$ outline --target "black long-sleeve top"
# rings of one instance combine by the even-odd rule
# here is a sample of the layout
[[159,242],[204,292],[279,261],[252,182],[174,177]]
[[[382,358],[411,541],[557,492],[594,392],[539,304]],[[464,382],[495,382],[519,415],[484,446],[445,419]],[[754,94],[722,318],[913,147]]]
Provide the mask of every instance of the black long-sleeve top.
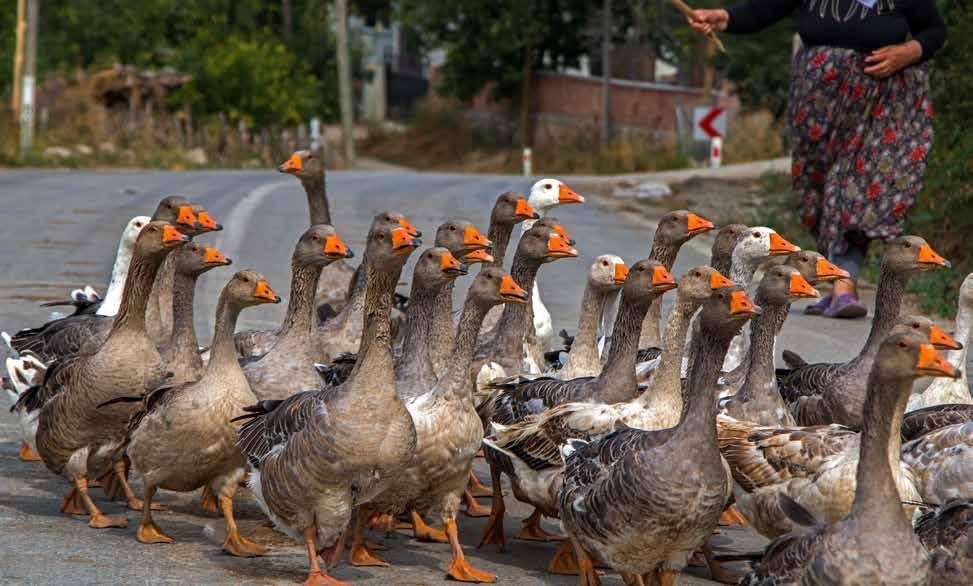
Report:
[[905,42],[908,33],[922,46],[922,60],[929,59],[945,42],[946,26],[933,0],[880,0],[871,8],[867,8],[856,0],[751,0],[728,8],[729,18],[727,33],[748,33],[758,31],[796,12],[797,27],[803,43],[808,46],[831,46],[867,52],[886,46]]

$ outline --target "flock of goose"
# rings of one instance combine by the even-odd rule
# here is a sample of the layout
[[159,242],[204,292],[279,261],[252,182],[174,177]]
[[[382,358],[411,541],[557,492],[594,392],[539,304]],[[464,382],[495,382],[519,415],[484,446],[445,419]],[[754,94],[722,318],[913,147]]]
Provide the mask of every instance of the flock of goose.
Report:
[[[890,242],[883,256],[872,329],[859,354],[837,364],[815,363],[785,350],[786,369],[774,368],[775,344],[794,301],[820,296],[814,285],[849,276],[817,253],[798,249],[770,228],[714,224],[689,211],[671,211],[659,221],[648,259],[627,264],[617,255],[598,256],[590,266],[576,333],[554,351],[551,318],[537,291],[538,272],[545,264],[579,256],[566,228],[548,214],[556,206],[585,200],[554,178],[537,181],[526,198],[508,191],[497,198],[485,237],[469,220],[449,219],[437,228],[433,246],[420,251],[420,234],[399,211],[375,214],[357,270],[344,261],[354,256],[332,227],[323,163],[308,151],[297,151],[278,169],[299,179],[306,191],[311,224],[294,247],[289,301],[284,321],[273,331],[235,331],[241,310],[282,300],[258,271],[239,270],[220,292],[210,346],[200,349],[193,323],[194,289],[199,276],[232,261],[197,237],[222,228],[200,205],[184,197],[165,197],[150,216],[132,218],[122,235],[106,294],[87,288],[71,293],[74,313],[4,338],[12,351],[4,383],[23,425],[22,459],[37,459],[69,483],[60,511],[85,516],[92,528],[125,527],[128,519],[105,516],[92,495],[92,487],[142,513],[134,538],[145,545],[172,542],[153,517],[157,490],[188,492],[203,488],[200,505],[225,517],[227,554],[259,557],[267,548],[239,534],[233,515],[233,495],[245,484],[276,529],[307,545],[308,585],[345,584],[328,573],[348,552],[351,565],[386,566],[366,532],[409,528],[417,538],[451,545],[450,579],[493,583],[497,576],[469,565],[458,537],[457,514],[463,502],[471,516],[490,516],[478,545],[505,546],[502,476],[508,476],[515,498],[535,508],[516,536],[558,544],[547,571],[578,575],[582,586],[600,584],[599,569],[620,572],[627,584],[672,584],[688,563],[705,564],[720,582],[740,579],[717,561],[707,540],[721,523],[748,523],[772,542],[742,581],[749,584],[973,584],[973,404],[961,367],[973,319],[973,275],[961,287],[956,340],[925,318],[899,315],[905,286],[916,273],[949,265],[921,237],[905,236]],[[669,273],[683,244],[711,230],[716,233],[710,265],[691,268],[678,281]],[[479,263],[462,307],[453,311],[453,287]],[[395,292],[403,266],[417,255],[408,298]],[[492,486],[483,486],[471,470],[479,451],[490,465]],[[519,231],[509,274],[502,268],[514,231]],[[675,298],[662,328],[661,298],[669,290]],[[541,528],[544,517],[560,520],[563,536]],[[128,481],[133,469],[144,486],[140,499]],[[492,495],[490,508],[475,499]]]

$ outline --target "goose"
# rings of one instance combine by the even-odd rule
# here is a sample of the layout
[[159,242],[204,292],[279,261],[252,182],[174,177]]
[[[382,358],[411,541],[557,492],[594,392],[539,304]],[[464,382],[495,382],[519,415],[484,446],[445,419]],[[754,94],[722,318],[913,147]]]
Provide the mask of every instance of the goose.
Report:
[[68,514],[88,514],[90,526],[96,528],[124,526],[128,520],[105,517],[88,494],[87,479],[114,469],[129,498],[129,507],[138,510],[142,505],[128,486],[121,455],[117,453],[131,409],[117,404],[104,410],[96,407],[104,401],[155,387],[164,379],[164,371],[160,355],[145,330],[145,309],[155,274],[166,255],[190,239],[167,222],[153,221],[145,227],[136,242],[120,308],[107,338],[95,353],[72,356],[50,367],[42,384],[25,393],[21,400],[22,407],[40,407],[37,420],[36,447],[46,466],[72,484],[72,489],[62,502],[61,511]]
[[[646,429],[669,427],[677,423],[682,411],[682,403],[678,359],[682,353],[689,321],[697,308],[717,290],[734,284],[709,267],[701,266],[691,269],[679,282],[676,304],[671,312],[665,333],[662,366],[649,386],[643,387],[634,399],[613,403],[602,402],[596,397],[588,402],[569,402],[558,404],[547,410],[529,415],[510,425],[504,425],[495,419],[491,424],[493,433],[483,441],[492,449],[501,452],[507,459],[496,458],[497,462],[512,471],[512,481],[534,506],[552,516],[557,514],[557,491],[563,466],[560,448],[569,439],[598,437],[624,426]],[[555,556],[548,568],[551,573],[572,573],[576,565],[572,562],[565,566],[564,551]],[[493,537],[500,544],[498,534]]]
[[[94,352],[101,345],[111,328],[114,316],[96,314],[98,315],[82,315],[51,321],[38,328],[22,330],[12,337],[11,344],[16,351],[21,353],[29,350],[45,362],[83,352],[87,353]],[[185,229],[196,225],[196,219],[191,210],[191,205],[185,198],[170,196],[160,201],[152,217],[152,221],[165,221],[177,228]]]
[[330,547],[332,556],[344,552],[343,537],[355,507],[365,504],[390,486],[415,457],[416,433],[412,418],[396,390],[393,368],[389,317],[394,290],[406,260],[422,243],[402,227],[379,225],[370,230],[365,250],[366,268],[361,272],[366,292],[364,333],[361,340],[360,358],[349,379],[340,387],[296,393],[283,400],[261,402],[246,408],[248,421],[241,428],[238,444],[247,458],[250,470],[249,484],[262,509],[280,531],[306,544],[309,564],[308,584],[337,584],[318,563],[318,551]]
[[[670,211],[662,216],[658,223],[653,240],[649,258],[659,261],[670,272],[675,263],[679,251],[683,245],[696,236],[706,233],[714,228],[713,223],[692,212],[685,210]],[[661,297],[652,304],[642,326],[638,348],[657,347],[661,344],[660,321],[661,317]]]
[[761,561],[743,583],[752,584],[788,583],[821,584],[925,584],[930,582],[932,569],[928,554],[915,534],[909,519],[902,511],[895,473],[888,454],[897,452],[898,430],[913,383],[920,376],[957,376],[956,371],[923,336],[911,332],[889,336],[879,345],[868,379],[868,392],[863,409],[860,457],[857,464],[854,501],[847,515],[835,522],[819,522],[786,499],[788,508],[803,512],[804,523],[810,525],[801,532],[782,536],[768,546]]
[[[566,403],[590,402],[616,403],[634,398],[638,391],[635,375],[635,357],[640,328],[649,307],[655,298],[676,287],[676,281],[658,261],[646,260],[633,265],[622,289],[622,297],[615,323],[616,338],[610,348],[604,369],[597,377],[586,377],[564,380],[548,377],[522,381],[502,382],[494,384],[496,391],[490,401],[481,407],[481,414],[492,427],[513,425],[553,407]],[[503,518],[505,510],[500,489],[500,473],[506,473],[511,480],[518,498],[535,506],[537,510],[528,520],[518,537],[534,540],[548,540],[552,538],[540,528],[541,514],[555,515],[554,507],[544,506],[549,502],[546,478],[537,479],[536,475],[529,473],[521,477],[517,468],[498,445],[488,441],[484,451],[491,468],[493,492],[493,513],[481,536],[480,546],[491,542],[504,549]],[[534,488],[540,488],[540,494],[534,494]]]
[[[484,267],[473,281],[464,305],[449,365],[443,377],[424,392],[409,399],[406,404],[416,426],[417,445],[415,458],[395,483],[369,503],[368,508],[390,514],[411,508],[416,537],[449,542],[454,553],[447,573],[448,578],[468,582],[495,582],[495,575],[472,568],[466,560],[457,536],[456,514],[471,468],[472,461],[483,437],[483,427],[473,404],[472,383],[469,374],[480,323],[491,306],[498,303],[526,303],[529,295],[498,267]],[[440,510],[446,533],[428,528],[415,510],[434,506]],[[365,546],[360,531],[352,548],[353,565],[363,560],[367,563],[387,564],[373,555],[360,553]]]
[[590,266],[586,286],[583,293],[577,331],[563,361],[556,372],[556,378],[569,379],[587,376],[597,376],[602,370],[601,354],[599,350],[599,330],[613,307],[617,304],[619,295],[628,273],[628,269],[623,260],[615,255],[607,254],[596,257]]
[[237,360],[233,342],[233,331],[240,312],[248,307],[280,301],[262,274],[252,270],[244,270],[235,274],[222,291],[217,305],[214,334],[210,349],[210,359],[201,378],[195,381],[161,386],[136,399],[141,403],[128,424],[128,444],[125,451],[135,470],[139,472],[145,488],[142,515],[136,535],[138,541],[145,544],[170,543],[174,540],[164,533],[153,521],[151,503],[158,489],[188,492],[207,485],[218,496],[227,528],[223,551],[246,558],[264,553],[266,549],[240,536],[233,515],[232,498],[245,470],[245,460],[237,447],[238,425],[228,422],[256,400]]
[[[313,343],[314,327],[314,297],[321,270],[333,262],[352,257],[353,253],[343,242],[331,225],[313,225],[304,232],[295,246],[291,261],[291,287],[287,310],[283,323],[276,332],[275,339],[267,352],[258,358],[246,361],[243,371],[253,393],[259,399],[284,399],[295,391],[316,388],[319,383],[319,378],[314,366],[317,356]],[[239,338],[234,336],[234,344],[239,348]]]
[[732,259],[733,251],[748,229],[748,226],[741,224],[727,224],[718,229],[711,248],[711,257],[709,266],[722,274],[726,275],[730,274],[732,263]]
[[940,404],[953,403],[973,404],[969,388],[965,365],[971,330],[973,326],[973,274],[969,274],[964,280],[960,287],[956,320],[955,325],[955,337],[965,347],[961,350],[949,352],[947,356],[951,364],[961,370],[961,375],[959,379],[939,378],[934,379],[932,383],[922,391],[913,393],[908,406],[909,411]]
[[22,439],[18,455],[20,461],[37,462],[42,460],[32,445],[36,424],[36,412],[31,415],[24,409],[18,407],[21,398],[26,391],[37,382],[43,380],[47,367],[36,355],[28,352],[15,357],[11,356],[6,358],[5,365],[8,375],[0,382],[11,411],[18,411],[20,423],[20,432]]
[[849,362],[809,364],[793,352],[785,351],[783,359],[792,370],[782,379],[782,393],[799,425],[814,425],[835,423],[857,427],[861,425],[861,410],[865,399],[867,384],[866,375],[870,370],[879,346],[897,320],[906,282],[920,271],[949,267],[949,263],[934,251],[922,238],[915,236],[904,236],[891,241],[882,258],[874,318],[869,336],[858,355]]
[[[783,494],[822,521],[837,522],[850,510],[854,498],[855,472],[859,458],[860,434],[851,428],[835,424],[805,427],[765,426],[750,422],[737,420],[723,413],[717,419],[720,448],[731,469],[735,481],[734,492],[737,507],[758,532],[768,538],[774,538],[794,530],[794,523],[781,506],[779,495]],[[918,333],[937,348],[954,349],[958,344],[926,318],[915,316],[901,318],[889,334]],[[904,460],[895,473],[897,485],[903,501],[914,503],[920,499],[916,474]],[[903,440],[896,437],[896,454]],[[915,506],[907,503],[906,508],[910,512]]]
[[127,275],[134,243],[142,228],[152,220],[147,216],[134,216],[127,224],[123,231],[118,245],[108,286],[103,297],[96,292],[92,287],[86,286],[82,289],[73,291],[69,301],[58,301],[42,304],[46,306],[71,305],[75,307],[75,315],[94,313],[98,315],[113,316],[117,313],[121,299],[121,295]]
[[[543,219],[554,206],[569,204],[585,204],[585,199],[565,184],[557,179],[545,178],[534,183],[529,192],[527,201],[533,210]],[[539,289],[535,281],[532,286],[531,299],[531,312],[534,328],[533,335],[536,339],[540,347],[546,349],[550,344],[554,334],[551,316],[540,296]],[[535,220],[527,220],[522,223],[522,234],[534,227]]]
[[751,343],[746,376],[739,390],[722,405],[722,410],[733,418],[763,425],[793,426],[794,421],[778,390],[774,367],[774,340],[788,314],[791,302],[803,299],[817,298],[821,295],[802,275],[799,270],[788,265],[780,265],[766,270],[758,286],[755,301],[764,311],[751,322]]
[[933,572],[937,579],[937,583],[961,585],[971,583],[973,579],[973,499],[965,498],[950,501],[940,506],[932,508],[917,518],[914,524],[916,534],[923,546],[932,554]]
[[905,443],[902,447],[902,460],[913,473],[922,502],[934,504],[943,504],[952,500],[964,498],[973,498],[973,421],[966,421],[939,427]]
[[659,430],[624,428],[590,442],[574,439],[561,448],[565,463],[563,486],[558,501],[561,522],[577,558],[581,584],[593,585],[601,583],[594,570],[593,558],[620,572],[629,584],[649,580],[671,585],[693,551],[703,544],[716,526],[730,494],[728,474],[717,447],[714,420],[717,399],[714,389],[725,353],[733,337],[758,310],[739,287],[723,287],[701,306],[700,333],[693,341],[697,349],[690,371],[686,408],[677,426]]
[[515,226],[523,221],[540,219],[540,215],[534,210],[529,202],[519,194],[514,192],[505,192],[498,196],[492,209],[489,224],[487,238],[492,243],[488,251],[493,260],[483,263],[487,266],[503,268],[507,248]]
[[233,261],[212,247],[192,242],[174,252],[173,321],[172,335],[169,344],[159,350],[167,369],[174,374],[167,382],[173,384],[198,380],[203,374],[203,361],[200,355],[194,323],[194,303],[196,283],[200,276],[213,268],[230,265]]

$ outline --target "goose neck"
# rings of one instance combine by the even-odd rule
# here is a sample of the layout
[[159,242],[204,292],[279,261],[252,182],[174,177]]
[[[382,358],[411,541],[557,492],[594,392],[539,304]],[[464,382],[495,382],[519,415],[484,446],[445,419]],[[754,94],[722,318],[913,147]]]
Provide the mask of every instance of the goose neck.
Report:
[[396,378],[400,380],[407,374],[417,380],[436,381],[431,358],[430,334],[436,310],[436,305],[439,295],[446,286],[436,287],[423,286],[417,279],[413,279],[410,295],[410,301],[406,310],[404,332],[401,345],[402,352],[396,367],[397,374]]
[[[529,324],[532,299],[527,303],[522,304],[516,303],[506,304],[497,325],[501,347],[506,348],[515,348],[517,352],[522,352],[522,345]],[[534,285],[537,272],[540,267],[540,263],[530,262],[522,257],[515,257],[511,271],[511,275],[514,281],[532,296],[534,295]]]
[[735,332],[728,336],[725,331],[707,332],[704,327],[693,341],[693,345],[697,346],[690,369],[686,398],[686,406],[682,419],[678,425],[680,433],[687,434],[712,446],[716,446],[716,432],[715,419],[717,412],[717,394],[714,388],[722,369],[723,361]]
[[120,332],[125,331],[145,332],[146,312],[153,283],[166,255],[161,253],[134,256],[129,270],[129,274],[123,290],[121,303],[109,336],[113,336]]
[[641,325],[652,301],[658,296],[654,295],[632,299],[623,293],[620,306],[614,327],[615,332],[606,362],[597,380],[599,401],[608,403],[621,402],[634,398],[638,388],[635,370]]
[[397,397],[394,382],[393,364],[390,345],[391,335],[390,315],[392,296],[400,274],[401,266],[396,270],[379,270],[370,263],[365,273],[367,283],[364,307],[364,328],[358,352],[359,358],[349,378],[356,381],[363,375],[370,389],[378,389],[380,393],[390,394]]
[[325,178],[323,174],[319,176],[304,178],[301,181],[306,193],[308,204],[311,225],[326,224],[331,225],[330,209],[326,193]]
[[210,358],[204,378],[208,380],[215,378],[225,378],[227,372],[235,369],[241,372],[233,339],[236,323],[242,308],[230,300],[228,291],[224,289],[221,293],[217,307],[214,329],[214,333],[210,348]]
[[311,333],[313,325],[314,301],[317,284],[323,267],[315,265],[302,265],[292,261],[292,274],[290,296],[279,340],[307,340]]
[[600,360],[598,349],[598,333],[603,310],[609,297],[613,292],[590,283],[585,289],[583,295],[577,330],[565,367],[573,363],[582,364],[597,364]]
[[504,262],[506,251],[513,232],[513,225],[493,220],[490,225],[488,232],[488,238],[492,242],[491,255],[495,260],[491,262],[482,264],[486,267],[502,267]]
[[869,359],[876,355],[881,344],[894,326],[899,316],[906,280],[905,276],[888,270],[883,267],[876,293],[875,313],[869,335],[859,355],[860,358]]
[[460,400],[467,401],[472,404],[473,383],[470,377],[470,372],[479,332],[484,318],[489,308],[485,307],[469,295],[463,307],[455,341],[450,356],[450,362],[438,386],[440,393],[446,394]]
[[682,409],[681,367],[689,326],[693,315],[701,304],[697,300],[677,296],[677,301],[670,311],[662,341],[662,352],[658,368],[652,378],[651,387],[640,395],[639,400],[644,406],[654,405],[671,407],[675,413],[681,413]]
[[195,288],[198,276],[181,274],[177,273],[175,277],[173,291],[173,329],[170,343],[177,352],[186,352],[187,356],[195,356],[198,360],[198,342],[194,324],[194,300]]
[[776,384],[771,385],[775,380],[774,351],[774,342],[779,324],[785,319],[788,311],[788,305],[772,304],[768,302],[766,298],[758,294],[754,302],[763,309],[763,312],[752,320],[751,326],[751,345],[748,355],[748,366],[744,383],[740,390],[740,400],[748,401],[754,398],[754,393],[761,389],[767,392],[776,392]]
[[113,267],[109,284],[104,298],[97,312],[98,315],[113,316],[118,312],[122,294],[128,274],[134,243],[123,238],[119,245]]

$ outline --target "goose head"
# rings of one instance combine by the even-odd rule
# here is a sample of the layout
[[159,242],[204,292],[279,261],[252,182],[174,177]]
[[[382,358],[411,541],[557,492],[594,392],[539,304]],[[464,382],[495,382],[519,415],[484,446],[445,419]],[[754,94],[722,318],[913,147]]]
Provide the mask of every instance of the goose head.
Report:
[[404,228],[408,234],[416,238],[421,237],[422,233],[414,227],[402,213],[392,210],[384,210],[377,213],[373,220],[370,232],[373,230],[392,229],[399,227]]
[[190,241],[191,237],[181,233],[170,223],[163,221],[153,221],[143,228],[134,246],[134,254],[148,257],[163,256]]
[[354,254],[345,244],[338,235],[334,227],[326,224],[318,224],[311,227],[303,233],[294,250],[291,261],[298,266],[326,266],[338,260],[353,258]]
[[745,266],[755,268],[769,257],[787,255],[800,249],[782,237],[773,229],[766,227],[751,227],[745,231],[734,249],[732,257],[734,265]]
[[589,269],[588,280],[589,286],[605,292],[617,291],[621,289],[627,279],[628,269],[623,260],[618,256],[609,254],[605,254],[598,257],[593,261]]
[[217,223],[213,217],[207,212],[201,204],[193,204],[191,208],[200,226],[193,235],[216,231],[221,231],[223,228],[222,224]]
[[529,294],[513,280],[513,278],[498,267],[484,267],[474,279],[467,295],[482,307],[486,308],[502,303],[526,303],[529,299]]
[[660,262],[650,259],[645,259],[637,262],[631,266],[622,289],[622,302],[642,301],[647,302],[664,293],[677,287],[675,279]]
[[956,341],[949,335],[937,326],[927,317],[913,315],[909,316],[900,317],[896,324],[890,332],[890,335],[912,332],[924,336],[929,343],[940,350],[959,350],[963,348],[962,344]]
[[[531,188],[527,200],[532,209],[541,217],[545,216],[552,208],[560,205],[576,203],[581,204],[585,203],[585,199],[559,180],[547,178],[537,181]],[[523,225],[525,230],[533,227],[533,220],[527,220]]]
[[[470,253],[487,250],[493,244],[477,229],[473,223],[463,219],[453,218],[442,223],[437,229],[434,246],[448,249],[452,254],[464,259]],[[475,262],[484,262],[482,255],[476,255]]]
[[232,261],[213,247],[204,245],[197,242],[189,242],[174,253],[176,274],[192,277],[196,277],[214,268],[231,265]]
[[768,269],[765,273],[758,286],[758,295],[767,305],[783,306],[791,302],[803,299],[816,298],[820,297],[820,293],[805,279],[799,270],[787,265],[779,265]]
[[700,303],[711,297],[714,292],[726,287],[734,286],[734,282],[706,264],[689,269],[679,280],[677,296],[682,300],[690,300]]
[[739,333],[747,321],[762,313],[762,309],[753,302],[740,285],[734,285],[721,288],[714,292],[708,301],[703,303],[700,313],[700,329],[731,338]]
[[909,380],[914,380],[922,376],[955,378],[959,378],[960,372],[946,360],[944,356],[921,334],[915,332],[896,333],[887,337],[880,346],[873,369],[880,371],[885,378],[897,378]]
[[898,274],[909,275],[919,271],[949,268],[951,264],[932,249],[930,245],[922,238],[917,236],[902,236],[892,241],[888,246],[882,259],[882,270]]
[[540,216],[533,208],[526,198],[515,192],[505,192],[498,197],[491,213],[491,225],[499,225],[512,226],[527,220],[537,220]]
[[745,224],[729,224],[722,226],[717,232],[711,250],[711,264],[716,259],[723,259],[730,258],[734,249],[748,228]]
[[438,290],[447,283],[457,278],[468,274],[468,265],[461,262],[445,247],[433,247],[427,249],[420,254],[413,270],[413,289]]
[[574,246],[576,243],[574,239],[570,237],[570,236],[564,227],[558,219],[553,217],[543,217],[534,224],[536,226],[549,228],[566,240],[570,245]]
[[384,272],[396,272],[401,270],[411,253],[421,246],[422,242],[418,237],[412,235],[409,229],[398,225],[394,227],[385,227],[374,229],[369,233],[366,249],[366,255],[372,265],[378,270]]
[[127,224],[120,239],[119,246],[119,251],[130,252],[137,238],[143,229],[152,219],[147,216],[134,216]]
[[168,196],[160,201],[156,209],[151,218],[152,221],[164,221],[169,223],[182,232],[188,234],[201,228],[201,226],[192,209],[195,204],[187,198],[180,196]]
[[789,255],[785,261],[786,265],[797,269],[806,280],[812,284],[816,284],[824,282],[832,282],[841,279],[850,277],[849,273],[830,262],[818,252],[810,250],[800,250]]
[[715,224],[688,210],[677,210],[666,213],[658,222],[655,239],[667,245],[680,245],[694,237],[713,229]]
[[229,302],[239,308],[243,308],[270,303],[281,303],[281,298],[273,290],[262,274],[253,270],[243,270],[236,273],[225,287],[222,295],[227,296]]
[[302,181],[310,179],[321,179],[325,172],[325,168],[324,161],[309,150],[297,150],[288,159],[277,168],[279,172],[293,175]]

